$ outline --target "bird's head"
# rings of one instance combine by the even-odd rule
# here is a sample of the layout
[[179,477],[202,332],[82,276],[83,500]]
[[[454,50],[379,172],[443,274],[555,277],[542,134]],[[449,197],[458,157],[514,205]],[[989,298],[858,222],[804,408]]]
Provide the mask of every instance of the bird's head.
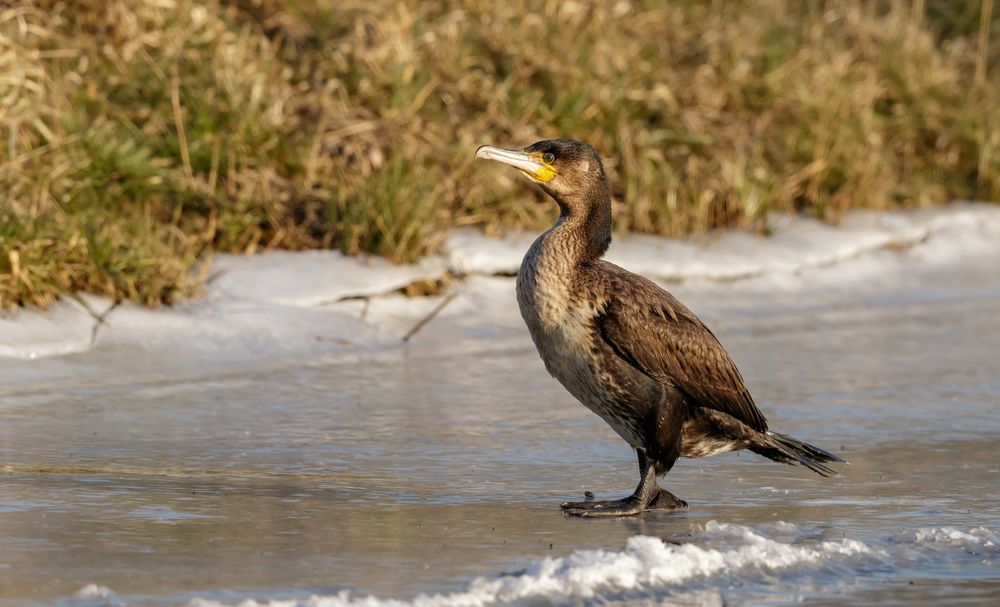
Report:
[[488,145],[481,146],[476,153],[476,158],[493,160],[512,166],[540,186],[562,206],[579,204],[584,201],[593,202],[595,197],[602,198],[608,197],[605,173],[599,156],[593,147],[583,142],[567,139],[553,139],[540,141],[520,150],[505,149]]
[[606,251],[611,240],[611,197],[602,163],[595,149],[586,143],[568,139],[554,139],[540,141],[520,150],[505,149],[487,145],[479,147],[475,158],[495,160],[512,166],[537,184],[557,202],[560,208],[560,221],[572,226],[572,232],[578,234],[579,252],[582,259],[597,259]]

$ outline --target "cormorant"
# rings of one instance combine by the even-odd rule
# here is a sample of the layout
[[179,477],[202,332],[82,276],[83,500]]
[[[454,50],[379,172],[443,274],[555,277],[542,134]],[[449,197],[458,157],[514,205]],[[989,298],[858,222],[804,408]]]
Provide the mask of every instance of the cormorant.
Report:
[[566,513],[583,517],[636,515],[651,509],[682,509],[688,504],[657,485],[656,478],[669,472],[678,457],[701,457],[745,448],[779,463],[803,465],[823,476],[837,474],[824,463],[845,461],[827,452],[791,437],[768,430],[767,421],[754,402],[735,364],[712,332],[689,309],[650,280],[601,259],[611,242],[611,197],[602,163],[593,146],[570,139],[543,140],[519,151],[482,145],[475,156],[514,166],[556,201],[560,211],[557,223],[534,242],[523,259],[515,286],[520,311],[546,368],[579,401],[602,418],[637,451],[641,479],[633,494],[620,500],[572,502],[561,504]]

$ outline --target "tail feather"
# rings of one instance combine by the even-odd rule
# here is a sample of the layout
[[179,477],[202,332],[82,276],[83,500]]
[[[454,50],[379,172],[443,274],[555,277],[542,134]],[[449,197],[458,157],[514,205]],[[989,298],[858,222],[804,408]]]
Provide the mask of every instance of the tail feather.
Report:
[[838,472],[824,464],[829,462],[842,463],[849,463],[844,460],[822,449],[798,440],[790,436],[768,431],[763,435],[767,438],[759,444],[751,446],[750,450],[756,453],[774,461],[791,465],[802,465],[825,477],[836,476]]

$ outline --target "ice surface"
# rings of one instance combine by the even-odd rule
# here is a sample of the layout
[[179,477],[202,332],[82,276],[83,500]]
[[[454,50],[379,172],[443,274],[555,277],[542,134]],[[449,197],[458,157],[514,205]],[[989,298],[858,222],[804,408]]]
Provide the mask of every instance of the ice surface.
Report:
[[908,530],[891,539],[901,545],[908,545],[921,547],[930,546],[940,549],[958,548],[969,554],[990,557],[1000,556],[1000,535],[994,530],[981,526],[965,531],[952,527],[935,528],[931,527],[923,527],[913,530]]
[[[21,309],[5,312],[0,311],[0,357],[32,359],[86,351],[92,347],[95,321],[93,315],[81,304],[72,300],[62,300],[55,303],[49,310]],[[99,298],[86,298],[99,313],[107,310],[110,303]]]
[[209,286],[209,294],[231,299],[245,299],[259,302],[308,307],[336,302],[345,298],[382,295],[416,281],[440,278],[446,270],[443,259],[432,257],[412,265],[396,265],[377,257],[350,257],[336,251],[271,251],[253,255],[219,255],[211,273],[216,277]]
[[[887,250],[908,252],[927,263],[953,263],[970,256],[1000,253],[1000,209],[993,205],[971,204],[916,211],[887,213],[856,211],[847,215],[840,225],[835,227],[814,219],[777,215],[770,218],[771,236],[765,237],[741,231],[727,231],[683,239],[673,239],[637,234],[616,236],[606,257],[610,261],[638,273],[663,281],[695,280],[706,281],[727,281],[770,276],[800,275]],[[515,274],[526,249],[537,235],[513,232],[500,239],[486,240],[473,230],[461,230],[451,234],[446,247],[451,266],[467,273]]]
[[[518,323],[511,284],[475,278],[514,274],[535,233],[512,232],[501,238],[488,238],[472,230],[457,230],[448,237],[442,255],[411,266],[397,266],[377,258],[351,258],[334,251],[270,252],[252,256],[218,256],[204,299],[153,311],[126,304],[110,313],[105,324],[95,331],[95,320],[78,304],[64,300],[48,311],[26,310],[0,317],[0,357],[29,359],[83,352],[95,347],[129,346],[150,350],[213,351],[247,354],[290,351],[324,352],[393,343],[440,300],[433,298],[404,298],[391,292],[414,281],[440,278],[449,270],[467,276],[455,287],[459,295],[440,316],[462,322],[509,327]],[[607,259],[662,282],[684,281],[688,290],[722,284],[729,290],[736,280],[743,288],[793,291],[904,277],[931,267],[972,263],[1000,263],[1000,207],[983,204],[959,204],[927,210],[891,213],[857,212],[848,215],[838,228],[808,218],[772,217],[773,236],[766,237],[735,231],[679,240],[640,235],[624,235],[615,239]],[[106,309],[110,302],[91,297],[95,308]]]
[[249,300],[214,297],[166,309],[149,309],[130,304],[123,305],[110,316],[106,326],[100,330],[98,343],[103,346],[117,346],[188,351],[280,352],[293,350],[307,351],[319,348],[334,349],[360,343],[375,345],[379,342],[377,327],[362,322],[357,312],[360,304],[356,302],[314,307],[289,306]]
[[[914,242],[865,250],[835,263],[794,270],[788,257],[762,274],[742,279],[685,278],[667,286],[716,330],[775,429],[840,453],[852,462],[838,478],[824,479],[744,453],[679,463],[663,483],[691,504],[690,510],[619,521],[583,521],[563,517],[556,504],[593,489],[601,498],[621,496],[635,485],[635,457],[619,438],[545,373],[519,316],[511,277],[471,273],[454,284],[456,296],[426,328],[405,344],[399,338],[444,297],[407,298],[378,288],[370,298],[327,302],[320,297],[363,294],[354,288],[333,292],[334,275],[313,282],[309,264],[297,268],[302,290],[288,300],[269,296],[248,268],[229,290],[212,283],[203,299],[156,311],[123,304],[99,328],[93,349],[35,359],[9,357],[0,364],[0,547],[0,580],[5,607],[127,605],[284,605],[689,604],[992,604],[999,589],[996,521],[1000,520],[996,456],[1000,295],[995,213],[991,207],[963,207],[895,215],[852,214],[832,233],[927,228]],[[66,302],[45,315],[21,310],[24,327],[76,326],[75,332],[37,331],[34,346],[66,342],[86,350],[92,341],[91,315]],[[746,243],[745,259],[773,242],[743,233],[680,242],[704,253]],[[811,243],[810,231],[776,224],[778,243],[783,229]],[[99,314],[110,302],[87,300]]]
[[478,230],[471,228],[452,230],[447,239],[444,248],[450,266],[457,272],[464,274],[476,274],[493,275],[500,274],[513,275],[517,273],[522,257],[539,234],[513,230],[498,238],[486,238]]
[[75,607],[124,607],[124,603],[120,601],[113,591],[109,588],[95,584],[88,584],[73,595],[67,603]]
[[[345,590],[332,594],[315,594],[307,597],[260,599],[247,598],[233,602],[199,596],[186,603],[190,607],[221,607],[226,604],[246,607],[462,607],[497,605],[600,604],[625,600],[663,602],[675,596],[696,596],[695,604],[724,604],[715,587],[738,586],[746,590],[782,583],[810,587],[810,577],[828,573],[833,578],[895,569],[901,561],[919,560],[922,556],[945,549],[960,559],[976,552],[996,554],[996,533],[983,527],[964,531],[953,528],[920,528],[876,546],[852,539],[809,541],[807,532],[794,524],[781,522],[753,527],[709,521],[702,530],[678,542],[666,542],[658,538],[640,535],[629,537],[624,550],[579,550],[567,556],[543,558],[532,563],[519,573],[476,578],[463,590],[451,593],[421,594],[410,600],[386,599]],[[110,589],[91,584],[75,594],[75,605],[113,605],[119,601]]]
[[[981,526],[965,531],[951,527],[921,528],[892,536],[878,546],[852,539],[809,541],[809,532],[795,524],[780,522],[752,527],[709,520],[702,530],[680,540],[667,542],[659,538],[640,535],[629,537],[623,550],[579,550],[567,556],[539,559],[518,573],[476,578],[461,592],[421,594],[410,600],[387,599],[345,590],[329,595],[314,594],[306,597],[262,599],[246,598],[233,602],[198,596],[186,602],[189,607],[264,607],[460,607],[496,605],[583,604],[613,602],[624,599],[643,599],[660,603],[674,596],[696,596],[695,604],[724,604],[716,589],[720,584],[751,589],[779,583],[810,586],[809,577],[828,573],[832,578],[889,571],[908,563],[940,558],[942,551],[957,559],[980,556],[995,557],[1000,551],[997,532]],[[76,607],[98,607],[124,604],[111,589],[91,583],[75,594],[71,602]]]

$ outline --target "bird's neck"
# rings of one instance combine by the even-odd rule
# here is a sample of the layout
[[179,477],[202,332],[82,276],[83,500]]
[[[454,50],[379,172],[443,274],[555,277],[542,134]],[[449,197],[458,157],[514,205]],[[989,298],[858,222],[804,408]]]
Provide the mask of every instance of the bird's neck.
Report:
[[560,209],[560,216],[555,227],[551,231],[550,238],[557,239],[563,246],[563,250],[572,258],[568,260],[578,264],[597,260],[601,258],[609,247],[612,235],[611,222],[611,198],[606,183],[596,183],[589,189],[577,192],[571,195],[555,197]]

